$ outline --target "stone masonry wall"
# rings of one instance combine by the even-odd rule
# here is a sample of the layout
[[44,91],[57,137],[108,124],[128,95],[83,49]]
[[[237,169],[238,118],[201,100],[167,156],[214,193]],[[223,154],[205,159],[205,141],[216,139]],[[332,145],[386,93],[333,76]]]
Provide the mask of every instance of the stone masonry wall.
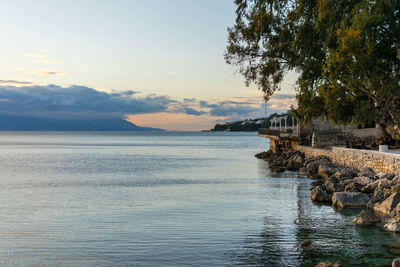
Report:
[[340,165],[352,167],[360,170],[365,167],[370,167],[376,172],[389,172],[397,174],[400,174],[400,155],[396,154],[392,154],[369,150],[364,150],[334,147],[331,149],[325,149],[315,148],[311,147],[299,146],[299,150],[304,153],[305,153],[306,157],[320,156],[321,155],[329,157],[333,162]]

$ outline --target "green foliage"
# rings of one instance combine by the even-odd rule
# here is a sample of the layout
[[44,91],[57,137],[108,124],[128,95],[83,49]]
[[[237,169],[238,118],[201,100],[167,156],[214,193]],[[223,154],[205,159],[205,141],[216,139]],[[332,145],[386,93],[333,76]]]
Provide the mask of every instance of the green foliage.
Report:
[[365,126],[377,123],[385,128],[391,125],[400,125],[400,0],[314,0],[310,1],[300,0],[295,1],[283,0],[237,0],[236,24],[228,30],[229,36],[225,58],[227,63],[236,65],[244,76],[247,84],[254,83],[265,93],[266,101],[276,91],[280,89],[280,84],[286,71],[295,70],[299,75],[297,85],[298,115],[308,121],[315,118],[325,117],[338,124],[352,124]]

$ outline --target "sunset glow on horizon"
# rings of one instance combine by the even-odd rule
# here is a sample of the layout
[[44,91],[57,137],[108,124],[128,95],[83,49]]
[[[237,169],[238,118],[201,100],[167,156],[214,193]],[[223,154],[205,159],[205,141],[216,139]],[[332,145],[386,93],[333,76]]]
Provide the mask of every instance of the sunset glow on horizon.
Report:
[[[166,1],[119,1],[117,5],[108,1],[88,1],[80,2],[43,0],[34,2],[26,0],[16,2],[8,1],[0,3],[3,36],[7,36],[0,45],[0,54],[2,58],[0,65],[0,96],[3,102],[15,104],[0,108],[0,113],[17,115],[68,119],[79,117],[90,119],[107,118],[127,118],[136,125],[161,128],[169,130],[208,130],[217,122],[264,116],[262,93],[253,86],[246,87],[242,76],[236,73],[234,68],[226,63],[223,56],[227,40],[227,28],[234,24],[235,6],[231,0],[215,1],[208,0],[195,2],[182,0]],[[268,113],[285,112],[294,102],[294,86],[295,74],[291,73],[282,84],[281,99],[268,104]]]

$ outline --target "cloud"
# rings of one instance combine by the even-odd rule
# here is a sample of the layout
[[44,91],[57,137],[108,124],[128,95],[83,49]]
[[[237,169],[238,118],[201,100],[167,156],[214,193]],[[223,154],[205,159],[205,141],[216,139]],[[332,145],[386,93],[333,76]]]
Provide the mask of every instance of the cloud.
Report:
[[41,75],[56,75],[69,76],[73,76],[77,74],[66,72],[65,72],[54,70],[32,69],[34,70],[29,70],[29,73]]
[[207,112],[194,109],[193,108],[185,107],[184,109],[184,113],[191,115],[199,116],[202,115],[207,114]]
[[0,100],[2,103],[0,106],[0,113],[4,113],[18,115],[28,115],[42,117],[62,118],[66,119],[71,118],[110,118],[117,117],[122,118],[127,114],[138,114],[162,112],[167,110],[172,103],[179,102],[166,96],[153,95],[141,96],[134,96],[138,92],[132,91],[128,91],[117,93],[111,93],[101,92],[91,88],[82,86],[78,86],[62,87],[54,85],[49,85],[45,86],[25,86],[21,87],[9,86],[0,86]]
[[18,86],[23,85],[29,85],[33,83],[31,82],[24,81],[10,80],[0,80],[0,84],[10,85],[14,85]]
[[45,59],[41,59],[34,61],[38,63],[49,64],[62,64],[60,63],[62,62],[53,60]]
[[170,72],[167,74],[172,75],[176,75],[176,72]]
[[48,58],[48,56],[43,54],[29,53],[27,53],[23,55],[26,55],[24,56],[35,58],[44,59]]
[[[140,92],[132,90],[122,91],[103,92],[84,86],[77,86],[63,87],[55,85],[40,86],[32,85],[28,82],[9,80],[0,80],[0,114],[5,114],[40,117],[45,118],[74,119],[90,119],[123,118],[129,115],[164,113],[168,114],[184,114],[199,117],[206,117],[212,120],[218,119],[227,121],[248,118],[263,117],[265,112],[263,103],[261,98],[237,98],[220,101],[208,101],[191,98],[185,98],[179,101],[168,96],[153,94],[144,95]],[[267,107],[269,114],[276,112],[281,113],[289,109],[295,101],[294,95],[279,95],[269,101]]]

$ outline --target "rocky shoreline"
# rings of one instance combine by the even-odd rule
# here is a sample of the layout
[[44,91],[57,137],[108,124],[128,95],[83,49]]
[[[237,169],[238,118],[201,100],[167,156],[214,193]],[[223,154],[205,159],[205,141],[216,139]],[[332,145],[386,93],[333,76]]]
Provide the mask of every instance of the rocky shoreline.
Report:
[[[316,181],[311,182],[312,186],[310,196],[313,202],[331,204],[333,208],[338,210],[348,208],[364,208],[364,210],[354,218],[353,222],[358,226],[374,225],[381,227],[388,231],[395,232],[400,232],[400,175],[396,175],[392,173],[376,173],[370,168],[357,169],[339,165],[332,162],[328,157],[320,156],[307,158],[304,153],[294,150],[278,153],[274,153],[270,151],[260,153],[255,156],[268,162],[271,172],[298,171],[299,175],[304,175]],[[321,266],[335,266],[333,265],[318,265]]]

